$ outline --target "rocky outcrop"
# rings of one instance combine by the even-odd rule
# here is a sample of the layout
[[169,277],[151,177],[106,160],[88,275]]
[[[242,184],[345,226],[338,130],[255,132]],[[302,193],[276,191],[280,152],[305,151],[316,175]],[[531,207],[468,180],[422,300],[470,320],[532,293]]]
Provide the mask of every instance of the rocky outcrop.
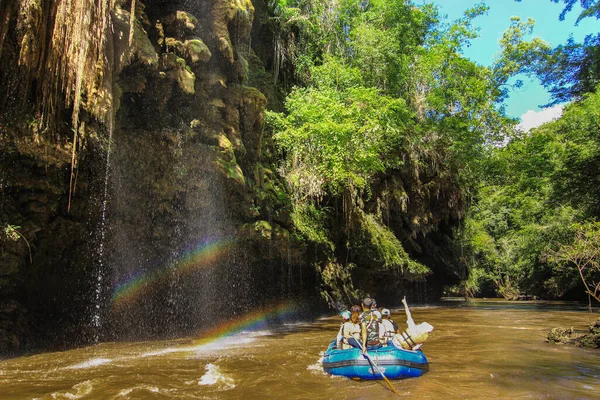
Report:
[[584,334],[576,334],[574,329],[572,327],[568,328],[561,327],[553,328],[548,332],[546,340],[548,342],[556,344],[570,344],[575,346],[595,349],[600,348],[600,318],[589,326],[589,331]]

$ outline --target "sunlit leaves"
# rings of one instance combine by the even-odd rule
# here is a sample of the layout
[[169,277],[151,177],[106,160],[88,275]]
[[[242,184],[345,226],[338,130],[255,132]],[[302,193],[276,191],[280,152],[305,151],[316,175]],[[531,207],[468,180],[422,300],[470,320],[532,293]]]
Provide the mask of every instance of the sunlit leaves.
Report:
[[303,175],[312,174],[323,183],[321,190],[338,193],[348,185],[365,189],[374,173],[381,172],[387,167],[397,166],[398,162],[393,152],[401,143],[407,125],[412,120],[403,100],[387,97],[380,94],[377,89],[353,85],[358,77],[355,70],[345,68],[334,60],[317,70],[315,75],[320,85],[316,88],[298,88],[292,91],[286,102],[288,113],[283,120],[282,130],[274,136],[288,156],[288,178],[298,191],[306,195],[314,195],[322,192],[302,187]]
[[[468,216],[463,234],[469,239],[467,246],[472,253],[471,261],[474,268],[483,269],[476,276],[482,279],[492,279],[500,292],[510,281],[510,287],[518,292],[546,296],[562,296],[580,281],[575,269],[564,267],[554,267],[548,263],[547,254],[556,254],[558,243],[573,243],[577,221],[593,221],[600,217],[600,120],[600,93],[589,94],[583,101],[567,106],[561,118],[537,128],[520,138],[515,138],[506,146],[495,150],[490,162],[485,185],[480,189],[479,196]],[[471,282],[472,287],[481,286]]]

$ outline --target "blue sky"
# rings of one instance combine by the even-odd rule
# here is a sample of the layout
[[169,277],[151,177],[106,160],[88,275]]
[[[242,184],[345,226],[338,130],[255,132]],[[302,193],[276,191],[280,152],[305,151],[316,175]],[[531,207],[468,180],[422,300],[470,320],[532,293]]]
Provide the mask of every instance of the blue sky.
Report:
[[[587,18],[583,20],[575,27],[575,21],[581,10],[577,6],[567,15],[564,21],[559,21],[559,15],[564,7],[564,4],[556,4],[549,0],[523,0],[519,3],[512,0],[488,0],[484,2],[490,7],[487,15],[479,17],[474,20],[474,25],[480,27],[480,38],[474,40],[471,46],[465,49],[464,54],[471,59],[482,65],[491,65],[495,54],[498,50],[498,41],[504,31],[510,25],[510,16],[518,16],[525,20],[530,17],[536,21],[533,36],[544,40],[554,46],[564,43],[572,35],[578,43],[588,34],[598,32],[598,21],[593,18]],[[549,102],[547,91],[536,82],[523,78],[525,84],[519,89],[515,89],[507,101],[507,114],[514,117],[520,117],[528,111],[541,111],[539,106]],[[449,20],[454,20],[462,16],[463,11],[483,1],[479,0],[428,0],[420,3],[433,3],[439,6],[442,15],[446,14]]]

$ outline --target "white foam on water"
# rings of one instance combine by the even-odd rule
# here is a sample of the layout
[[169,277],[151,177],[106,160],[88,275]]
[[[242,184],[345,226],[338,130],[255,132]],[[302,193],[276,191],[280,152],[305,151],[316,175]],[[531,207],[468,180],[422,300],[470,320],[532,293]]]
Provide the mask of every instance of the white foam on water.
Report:
[[216,385],[222,390],[227,390],[235,388],[235,383],[233,379],[223,374],[216,365],[210,363],[205,366],[206,373],[199,379],[198,384],[201,385]]
[[113,361],[112,359],[102,358],[95,358],[83,362],[78,364],[73,365],[65,368],[66,369],[83,369],[93,367],[112,362]]
[[79,399],[90,394],[93,389],[93,385],[90,380],[86,380],[75,385],[70,390],[57,392],[51,394],[51,397],[57,399]]
[[311,371],[311,373],[322,375],[327,375],[322,366],[322,361],[320,360],[319,362],[307,366],[307,370]]
[[307,366],[307,370],[311,371],[313,373],[318,374],[322,374],[327,375],[323,368],[324,352],[320,352],[320,358],[313,364],[311,364]]
[[116,396],[115,398],[123,397],[124,398],[129,398],[128,396],[134,391],[140,390],[145,391],[156,393],[160,392],[160,390],[158,387],[145,385],[141,385],[130,388],[121,390]]

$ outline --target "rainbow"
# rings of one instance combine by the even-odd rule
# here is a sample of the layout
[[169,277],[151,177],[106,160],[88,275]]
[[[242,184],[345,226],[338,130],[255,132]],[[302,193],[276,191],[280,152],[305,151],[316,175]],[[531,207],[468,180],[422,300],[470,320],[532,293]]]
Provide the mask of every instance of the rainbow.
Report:
[[230,238],[209,241],[205,241],[191,249],[184,252],[174,264],[174,266],[154,268],[139,274],[135,275],[124,282],[116,285],[113,291],[112,298],[113,306],[117,307],[121,305],[126,304],[134,300],[150,286],[166,279],[174,272],[187,273],[191,271],[203,268],[211,267],[226,254],[227,254],[236,240]]
[[225,321],[208,330],[200,332],[195,340],[197,344],[206,344],[245,331],[249,331],[267,328],[269,319],[278,318],[285,318],[296,314],[299,308],[296,302],[291,300],[287,300],[275,305],[256,309],[256,310],[239,317],[232,320]]

